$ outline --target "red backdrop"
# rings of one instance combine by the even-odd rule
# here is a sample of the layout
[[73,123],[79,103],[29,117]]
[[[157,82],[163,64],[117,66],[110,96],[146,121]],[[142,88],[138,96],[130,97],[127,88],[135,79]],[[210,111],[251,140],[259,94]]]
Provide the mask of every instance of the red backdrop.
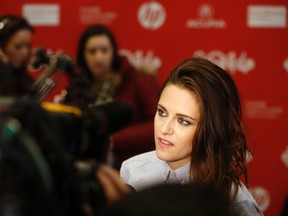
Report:
[[255,155],[248,164],[250,180],[250,190],[267,215],[279,215],[282,207],[284,198],[288,195],[288,123],[287,113],[288,99],[288,33],[287,14],[288,2],[283,0],[264,0],[244,1],[202,0],[162,1],[124,0],[120,1],[106,0],[77,0],[73,1],[63,0],[45,1],[40,3],[36,1],[12,0],[0,2],[0,15],[11,13],[25,16],[35,27],[36,31],[33,38],[33,47],[45,46],[55,52],[60,49],[74,59],[77,41],[81,33],[86,26],[93,23],[101,23],[109,26],[114,32],[118,40],[120,50],[136,67],[145,66],[149,69],[156,70],[159,75],[159,83],[163,81],[174,66],[183,58],[194,55],[202,55],[217,63],[231,73],[238,86],[241,95],[245,119],[249,130],[249,143],[255,145]]

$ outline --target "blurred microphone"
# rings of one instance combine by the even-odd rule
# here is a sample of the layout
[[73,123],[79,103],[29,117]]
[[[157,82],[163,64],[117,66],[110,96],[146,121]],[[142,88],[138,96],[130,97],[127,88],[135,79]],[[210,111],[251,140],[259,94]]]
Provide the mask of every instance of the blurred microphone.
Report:
[[[54,72],[58,71],[67,73],[68,75],[72,75],[73,71],[74,65],[70,57],[66,55],[61,55],[59,56],[58,56],[55,62],[49,64],[45,71],[44,71],[34,83],[24,98],[31,98],[39,102],[53,89],[56,84],[54,80],[51,77]],[[39,55],[43,54],[41,50]]]

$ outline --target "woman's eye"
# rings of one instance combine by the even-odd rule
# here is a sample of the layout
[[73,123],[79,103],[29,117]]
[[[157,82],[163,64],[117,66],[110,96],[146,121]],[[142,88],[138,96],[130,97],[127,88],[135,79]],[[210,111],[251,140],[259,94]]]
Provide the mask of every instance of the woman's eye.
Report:
[[167,115],[162,109],[158,109],[157,111],[159,116],[164,117],[168,116]]
[[182,118],[180,118],[179,120],[178,118],[178,122],[182,125],[185,126],[189,126],[190,124],[190,122]]
[[89,54],[94,55],[96,53],[96,49],[89,49],[88,52]]
[[103,54],[105,54],[109,52],[109,50],[110,52],[109,47],[101,47],[101,49],[100,49]]

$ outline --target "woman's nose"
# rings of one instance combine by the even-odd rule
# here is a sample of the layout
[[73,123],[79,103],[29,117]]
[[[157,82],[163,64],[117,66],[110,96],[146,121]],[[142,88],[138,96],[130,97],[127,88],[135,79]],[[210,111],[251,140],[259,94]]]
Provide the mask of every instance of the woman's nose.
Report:
[[166,120],[165,120],[161,126],[160,130],[161,132],[161,133],[169,135],[173,133],[174,129],[173,131],[173,125],[172,120],[168,119]]
[[102,52],[101,51],[97,51],[96,53],[95,51],[94,58],[97,59],[98,61],[102,61],[102,60],[104,56]]

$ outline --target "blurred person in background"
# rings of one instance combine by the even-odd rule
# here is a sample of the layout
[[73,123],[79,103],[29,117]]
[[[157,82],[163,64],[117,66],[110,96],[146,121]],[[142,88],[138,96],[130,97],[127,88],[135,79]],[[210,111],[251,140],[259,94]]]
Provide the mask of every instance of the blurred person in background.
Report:
[[27,20],[19,16],[11,15],[5,15],[0,18],[0,62],[1,66],[0,77],[1,77],[0,84],[0,94],[3,96],[21,96],[25,94],[31,86],[34,80],[27,74],[27,67],[30,59],[31,51],[31,43],[32,35],[34,31],[33,27],[27,22]]
[[128,103],[133,111],[133,119],[130,126],[112,135],[113,148],[116,158],[116,166],[120,164],[124,160],[136,154],[147,151],[153,147],[153,121],[157,99],[158,83],[156,77],[137,71],[131,66],[126,58],[119,56],[117,43],[114,35],[107,27],[100,25],[94,25],[88,27],[82,34],[79,41],[76,60],[78,68],[78,77],[71,81],[67,91],[67,95],[65,99],[66,104],[77,106],[83,110],[91,109],[95,106],[112,101],[120,101]]

